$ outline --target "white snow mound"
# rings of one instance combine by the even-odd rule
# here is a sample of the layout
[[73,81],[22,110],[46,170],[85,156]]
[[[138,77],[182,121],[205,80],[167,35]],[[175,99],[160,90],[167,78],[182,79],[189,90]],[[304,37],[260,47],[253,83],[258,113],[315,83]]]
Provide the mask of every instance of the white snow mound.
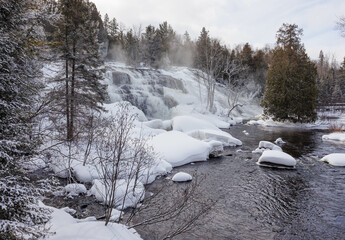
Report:
[[151,140],[150,138],[149,144],[153,147],[156,152],[161,158],[169,163],[174,167],[179,166],[193,162],[200,161],[205,161],[208,159],[211,148],[209,144],[198,140],[191,137],[181,132],[175,131],[170,131],[154,136]]
[[345,142],[345,132],[336,132],[332,133],[328,135],[324,135],[322,136],[322,140],[331,140],[336,141]]
[[320,161],[323,161],[328,163],[334,166],[338,166],[343,167],[345,166],[345,153],[333,153],[328,155],[327,155],[323,157]]
[[261,156],[258,160],[258,164],[263,163],[270,163],[282,165],[286,166],[293,167],[296,165],[296,160],[290,155],[281,151],[273,150],[269,150],[271,151],[264,151]]
[[268,150],[282,151],[281,147],[278,146],[268,141],[260,141],[259,143],[259,147],[253,151],[251,152],[256,153],[260,153],[265,151]]
[[177,173],[173,176],[172,181],[177,182],[181,182],[190,181],[192,180],[192,176],[190,174],[183,172],[179,172]]
[[283,138],[277,138],[274,143],[277,144],[285,144],[286,142],[281,139]]
[[220,130],[206,129],[202,129],[198,130],[195,130],[187,132],[188,135],[194,138],[201,140],[208,140],[206,141],[214,140],[220,142],[221,142],[225,145],[223,146],[238,146],[242,145],[242,142],[238,139],[235,138],[230,134],[226,132]]

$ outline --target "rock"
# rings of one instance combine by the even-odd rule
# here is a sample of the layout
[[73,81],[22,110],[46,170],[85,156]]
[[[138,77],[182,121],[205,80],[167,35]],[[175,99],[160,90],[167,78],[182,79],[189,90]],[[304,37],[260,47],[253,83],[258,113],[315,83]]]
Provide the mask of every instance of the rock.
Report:
[[183,182],[190,181],[192,180],[192,176],[190,174],[183,172],[179,172],[177,173],[173,176],[172,181],[177,182]]

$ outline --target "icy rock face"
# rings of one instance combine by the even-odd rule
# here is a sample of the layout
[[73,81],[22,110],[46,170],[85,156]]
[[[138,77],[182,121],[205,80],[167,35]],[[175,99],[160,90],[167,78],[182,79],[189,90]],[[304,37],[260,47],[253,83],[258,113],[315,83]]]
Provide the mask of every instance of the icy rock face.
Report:
[[192,176],[190,174],[183,172],[179,172],[177,173],[173,176],[172,181],[177,182],[183,182],[190,181],[192,180]]
[[334,166],[345,167],[345,154],[343,153],[332,153],[334,154],[330,154],[323,157],[320,161],[323,161],[328,163]]
[[[204,83],[196,73],[199,70],[182,67],[172,67],[168,70],[159,70],[141,67],[135,68],[116,62],[106,62],[105,84],[109,85],[107,89],[110,103],[121,101],[127,101],[142,110],[149,119],[159,118],[160,119],[169,119],[174,116],[180,115],[181,111],[186,107],[191,108],[193,112],[205,114],[207,94],[207,91]],[[250,102],[254,104],[246,104],[245,107],[238,107],[233,111],[233,115],[239,117],[252,117],[261,113],[261,109],[250,95],[241,97],[240,103]],[[215,98],[214,105],[216,110],[215,114],[219,116],[227,112],[228,108],[227,96],[229,92],[220,87],[215,90]],[[230,125],[222,123],[222,127],[227,127]]]
[[293,157],[288,154],[281,151],[274,150],[270,150],[268,151],[264,151],[261,156],[258,160],[258,162],[257,162],[259,165],[267,163],[272,164],[281,165],[291,167],[295,167],[296,163],[296,161]]

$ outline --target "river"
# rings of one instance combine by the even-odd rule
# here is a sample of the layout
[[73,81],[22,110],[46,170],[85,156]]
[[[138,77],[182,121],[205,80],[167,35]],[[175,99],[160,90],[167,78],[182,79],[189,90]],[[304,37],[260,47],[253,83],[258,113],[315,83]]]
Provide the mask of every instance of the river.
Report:
[[[177,236],[174,239],[272,239],[345,239],[345,168],[332,166],[322,162],[318,161],[323,155],[336,152],[345,153],[345,146],[332,142],[323,142],[321,138],[325,131],[313,130],[238,125],[231,128],[229,132],[244,143],[242,147],[228,149],[229,156],[225,156],[207,161],[183,166],[173,170],[173,174],[179,171],[183,171],[205,176],[199,187],[200,193],[200,201],[209,199],[217,200],[213,208],[209,211],[200,224],[188,232]],[[275,141],[279,136],[287,143],[282,146],[283,150],[297,159],[297,165],[295,170],[287,170],[259,167],[256,162],[260,155],[251,152],[257,147],[260,140]],[[144,239],[157,239],[170,229],[171,222],[136,228]],[[191,183],[175,184],[170,183],[169,188],[157,201],[163,209],[175,189],[182,188]],[[164,182],[171,181],[167,179],[161,179],[148,186],[147,190],[153,192]],[[245,129],[249,134],[245,136],[244,131]]]

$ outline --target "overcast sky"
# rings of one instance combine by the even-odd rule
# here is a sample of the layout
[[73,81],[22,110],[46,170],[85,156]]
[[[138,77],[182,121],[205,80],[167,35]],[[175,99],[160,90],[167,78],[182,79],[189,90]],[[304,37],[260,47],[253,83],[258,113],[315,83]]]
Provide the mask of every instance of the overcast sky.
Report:
[[317,59],[321,48],[325,54],[334,55],[339,62],[345,57],[345,39],[340,36],[339,32],[335,29],[336,23],[341,16],[345,16],[345,0],[90,0],[95,3],[102,16],[107,12],[110,18],[114,17],[128,28],[141,25],[145,27],[150,24],[156,26],[164,21],[168,22],[178,34],[182,34],[187,30],[194,40],[198,37],[202,27],[206,27],[212,37],[220,38],[224,44],[233,47],[237,44],[249,42],[255,48],[262,47],[266,44],[275,44],[275,33],[283,23],[294,23],[304,30],[302,40],[311,59]]

